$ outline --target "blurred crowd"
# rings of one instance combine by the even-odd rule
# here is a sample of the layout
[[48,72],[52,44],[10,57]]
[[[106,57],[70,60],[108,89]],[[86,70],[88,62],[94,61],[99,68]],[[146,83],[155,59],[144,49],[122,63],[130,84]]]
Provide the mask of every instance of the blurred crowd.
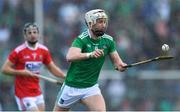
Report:
[[[180,54],[180,0],[102,0],[42,0],[43,2],[44,29],[43,34],[43,42],[49,49],[56,64],[63,69],[67,69],[69,65],[65,58],[67,51],[71,44],[72,40],[78,36],[83,31],[87,28],[84,21],[84,15],[86,11],[97,8],[102,8],[107,12],[109,19],[107,33],[113,37],[116,42],[118,51],[123,60],[127,63],[131,63],[161,55],[171,55],[175,56],[175,60],[166,62],[149,64],[127,70],[127,74],[122,81],[107,80],[101,87],[104,88],[103,91],[105,98],[108,102],[107,106],[109,110],[180,110],[180,99],[177,95],[172,96],[169,92],[174,91],[179,94],[180,85],[178,85],[178,81],[156,81],[149,81],[139,80],[135,78],[136,71],[141,70],[179,70],[180,66],[179,56]],[[0,67],[8,55],[9,52],[24,41],[22,33],[22,28],[25,23],[34,21],[34,0],[0,0]],[[2,108],[5,110],[16,108],[14,104],[12,88],[13,88],[13,78],[2,75],[0,77],[0,111]],[[162,52],[161,47],[165,43],[170,46],[170,51],[166,53]],[[104,69],[111,69],[113,68],[108,59],[104,65]],[[47,87],[51,88],[51,84],[46,84]],[[50,102],[51,96],[46,99]],[[173,88],[175,90],[168,90]],[[127,91],[128,94],[124,95]],[[109,92],[114,91],[116,92]]]

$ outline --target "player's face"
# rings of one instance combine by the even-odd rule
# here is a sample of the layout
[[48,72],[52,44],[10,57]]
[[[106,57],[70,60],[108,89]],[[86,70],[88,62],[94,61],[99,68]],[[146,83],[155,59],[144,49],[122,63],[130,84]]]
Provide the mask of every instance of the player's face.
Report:
[[98,37],[104,35],[105,32],[107,27],[107,20],[105,18],[101,18],[96,20],[96,24],[92,25],[92,29],[91,29],[94,35]]
[[27,29],[25,33],[25,37],[28,43],[32,45],[36,44],[38,42],[39,34],[39,33],[36,27],[31,27],[27,28]]

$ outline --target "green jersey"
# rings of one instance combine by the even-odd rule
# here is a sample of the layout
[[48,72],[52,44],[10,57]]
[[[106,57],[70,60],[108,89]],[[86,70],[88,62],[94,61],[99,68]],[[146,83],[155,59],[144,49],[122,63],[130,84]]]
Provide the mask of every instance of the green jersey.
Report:
[[67,75],[65,80],[65,84],[66,84],[69,86],[80,88],[83,88],[90,87],[97,83],[98,78],[100,73],[100,71],[105,60],[105,56],[112,52],[116,51],[115,46],[115,42],[114,42],[112,37],[106,34],[105,34],[99,38],[100,39],[95,40],[90,37],[89,31],[86,31],[81,34],[73,41],[72,46],[72,47],[76,47],[80,48],[82,53],[88,53],[92,52],[96,49],[103,49],[105,55],[99,58],[91,58],[83,60],[77,61],[72,62],[69,69],[68,70]]

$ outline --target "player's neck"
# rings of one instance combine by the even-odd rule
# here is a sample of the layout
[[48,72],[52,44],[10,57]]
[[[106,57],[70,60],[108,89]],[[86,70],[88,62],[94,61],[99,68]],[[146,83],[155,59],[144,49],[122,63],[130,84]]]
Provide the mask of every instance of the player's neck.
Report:
[[30,43],[26,41],[27,42],[25,42],[28,48],[32,49],[36,49],[37,43],[33,44]]
[[28,46],[32,48],[35,48],[36,46],[36,44],[32,44],[28,43]]
[[96,34],[95,36],[91,30],[88,30],[90,38],[95,39],[93,40],[97,40],[102,36],[97,37]]

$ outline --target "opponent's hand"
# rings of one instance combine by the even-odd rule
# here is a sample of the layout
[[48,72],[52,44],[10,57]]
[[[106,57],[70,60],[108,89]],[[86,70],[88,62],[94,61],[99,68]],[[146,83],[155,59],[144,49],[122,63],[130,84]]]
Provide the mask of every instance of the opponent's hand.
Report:
[[104,56],[104,51],[101,49],[95,49],[97,50],[93,51],[90,57],[93,58],[98,58],[102,56]]

